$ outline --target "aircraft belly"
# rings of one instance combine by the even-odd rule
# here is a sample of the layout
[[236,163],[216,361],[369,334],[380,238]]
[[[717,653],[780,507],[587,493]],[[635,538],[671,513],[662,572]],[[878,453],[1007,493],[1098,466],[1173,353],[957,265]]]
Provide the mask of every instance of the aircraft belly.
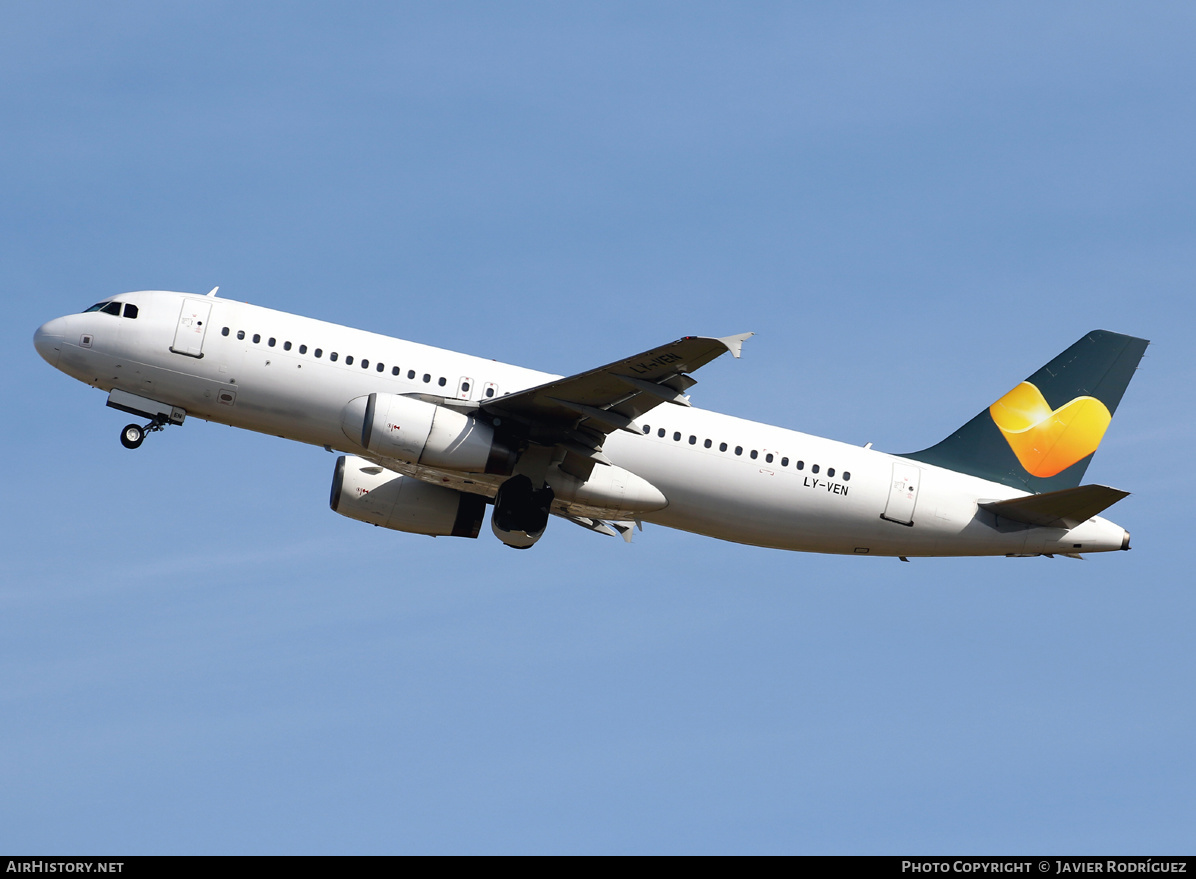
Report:
[[321,369],[307,369],[301,380],[293,364],[278,360],[249,374],[248,380],[239,386],[235,407],[236,412],[228,422],[237,426],[275,434],[306,443],[342,448],[347,445],[341,426],[341,412],[350,390],[342,387],[332,376],[320,375]]

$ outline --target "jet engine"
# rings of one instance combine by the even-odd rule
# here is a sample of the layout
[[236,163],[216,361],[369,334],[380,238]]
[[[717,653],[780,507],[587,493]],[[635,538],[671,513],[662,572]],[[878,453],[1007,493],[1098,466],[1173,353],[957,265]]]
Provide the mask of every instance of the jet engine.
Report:
[[529,477],[521,474],[510,478],[501,485],[496,495],[494,512],[491,518],[492,530],[496,537],[506,545],[518,549],[526,549],[534,545],[543,534],[546,528],[554,495],[553,488],[546,486],[537,490]]
[[352,519],[399,531],[437,536],[477,537],[485,515],[486,501],[483,497],[428,483],[392,472],[356,456],[340,456],[336,463],[331,491],[330,506],[333,511]]
[[342,431],[354,442],[374,453],[408,463],[466,472],[509,475],[514,467],[517,453],[499,438],[490,424],[452,409],[402,395],[374,393],[351,400],[342,411]]

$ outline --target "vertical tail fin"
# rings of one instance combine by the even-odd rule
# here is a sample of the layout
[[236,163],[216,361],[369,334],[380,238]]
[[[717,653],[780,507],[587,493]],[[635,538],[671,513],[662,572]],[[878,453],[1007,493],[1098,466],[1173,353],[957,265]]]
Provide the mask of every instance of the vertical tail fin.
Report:
[[1036,493],[1078,487],[1149,342],[1135,337],[1100,330],[1091,332],[938,444],[905,457]]

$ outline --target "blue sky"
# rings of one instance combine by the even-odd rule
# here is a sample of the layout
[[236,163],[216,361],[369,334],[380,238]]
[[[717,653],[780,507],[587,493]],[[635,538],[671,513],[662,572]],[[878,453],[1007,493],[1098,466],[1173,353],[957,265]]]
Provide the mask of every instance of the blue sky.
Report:
[[[434,852],[1177,853],[1196,842],[1193,599],[1187,532],[1192,481],[1196,94],[1196,11],[1188,4],[361,4],[23,4],[7,7],[0,42],[0,256],[7,479],[0,595],[0,851],[45,853]],[[533,551],[374,530],[327,510],[333,456],[280,440],[189,420],[128,453],[116,440],[125,417],[36,357],[30,338],[39,323],[127,289],[207,290],[219,283],[223,295],[559,373],[576,372],[684,335],[757,331],[742,357],[706,366],[692,397],[703,407],[897,452],[929,446],[1093,327],[1153,340],[1087,478],[1134,492],[1110,514],[1134,534],[1134,551],[1086,559],[889,560],[827,557],[753,549],[650,527],[629,546],[556,521]]]

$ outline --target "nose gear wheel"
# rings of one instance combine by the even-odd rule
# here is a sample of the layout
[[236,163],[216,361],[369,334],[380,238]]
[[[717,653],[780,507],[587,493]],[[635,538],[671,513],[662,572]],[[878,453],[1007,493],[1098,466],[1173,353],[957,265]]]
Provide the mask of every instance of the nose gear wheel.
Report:
[[127,449],[138,449],[142,444],[147,434],[163,430],[168,422],[164,417],[159,416],[143,427],[136,424],[126,425],[122,430],[120,436],[120,442]]

